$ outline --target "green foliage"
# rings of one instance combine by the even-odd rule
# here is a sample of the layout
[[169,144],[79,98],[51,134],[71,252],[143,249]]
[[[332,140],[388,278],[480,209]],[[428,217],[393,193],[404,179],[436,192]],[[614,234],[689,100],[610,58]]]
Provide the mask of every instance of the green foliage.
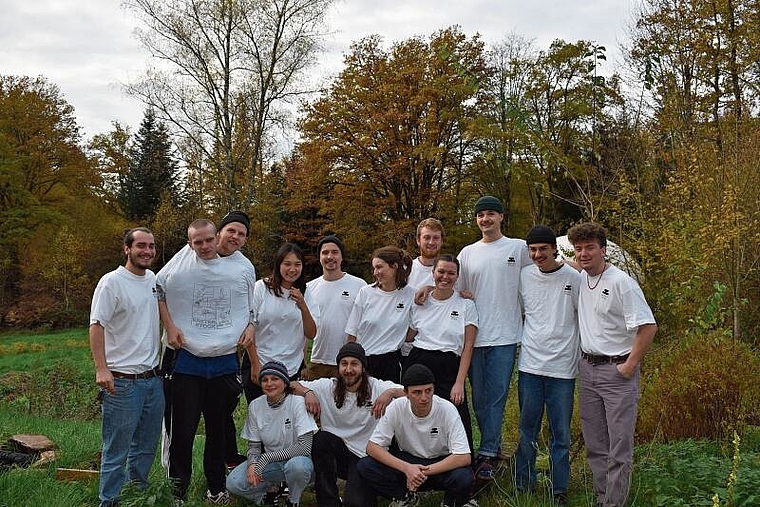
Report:
[[694,336],[687,339],[682,347],[669,353],[663,363],[647,382],[645,391],[640,403],[637,433],[646,440],[656,439],[666,441],[690,438],[728,439],[734,430],[741,432],[747,423],[757,424],[760,413],[760,355],[748,345],[719,332],[712,332],[707,334]]

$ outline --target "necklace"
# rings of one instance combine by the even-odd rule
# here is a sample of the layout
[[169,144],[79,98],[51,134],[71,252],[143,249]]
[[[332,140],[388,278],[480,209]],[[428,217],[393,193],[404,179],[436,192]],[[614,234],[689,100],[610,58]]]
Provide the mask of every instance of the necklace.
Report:
[[590,290],[594,290],[599,284],[605,271],[607,266],[606,261],[605,263],[601,273],[600,272],[599,277],[596,281],[593,286],[591,285],[590,281],[590,277],[587,272],[587,285]]

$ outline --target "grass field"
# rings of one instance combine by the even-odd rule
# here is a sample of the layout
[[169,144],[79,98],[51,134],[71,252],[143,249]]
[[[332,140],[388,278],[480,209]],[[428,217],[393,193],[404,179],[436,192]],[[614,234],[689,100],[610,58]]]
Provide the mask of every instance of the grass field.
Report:
[[[0,442],[4,442],[13,434],[24,433],[45,434],[59,445],[56,463],[40,470],[16,469],[0,473],[0,507],[35,506],[97,506],[97,482],[62,482],[55,479],[55,467],[76,468],[95,468],[100,447],[100,419],[93,368],[85,328],[42,335],[18,333],[0,335]],[[760,428],[750,427],[739,441],[738,449],[730,442],[685,441],[669,444],[647,443],[637,447],[631,506],[722,506],[747,507],[760,505]],[[518,494],[514,491],[506,463],[498,480],[480,498],[480,506],[538,507],[551,506],[547,451],[544,447],[539,454],[539,467],[542,471],[536,494]],[[168,505],[170,501],[170,486],[160,465],[155,462],[152,474],[152,486],[145,492],[125,490],[122,503],[126,506]],[[572,448],[571,506],[594,506],[590,485],[590,474],[586,466],[582,446],[577,442]],[[203,440],[202,427],[195,444],[194,477],[186,505],[202,505],[206,487],[201,471]],[[513,390],[509,400],[504,425],[505,452],[513,451],[517,440],[517,405]],[[423,507],[433,507],[440,504],[440,494],[424,499]],[[245,408],[241,402],[236,413],[239,428],[245,417]],[[314,505],[313,494],[309,493],[302,498],[305,506]],[[573,437],[580,435],[576,417],[573,426]],[[720,504],[714,504],[713,496],[717,492]],[[728,480],[733,469],[736,479]],[[239,500],[238,505],[249,505]]]

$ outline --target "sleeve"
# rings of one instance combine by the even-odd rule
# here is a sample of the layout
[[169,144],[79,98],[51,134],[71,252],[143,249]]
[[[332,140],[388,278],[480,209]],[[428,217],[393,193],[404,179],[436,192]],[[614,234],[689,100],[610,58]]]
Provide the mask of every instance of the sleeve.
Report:
[[109,279],[104,277],[100,281],[96,287],[92,297],[89,325],[99,323],[104,327],[111,319],[115,313],[118,302],[118,298],[114,295],[109,283]]
[[448,444],[451,454],[469,454],[470,450],[465,430],[461,418],[454,405],[445,400],[441,400],[446,404],[446,421]]
[[646,324],[653,324],[655,321],[653,314],[639,286],[631,278],[625,287],[621,287],[621,295],[623,311],[625,317],[626,327],[628,331],[634,331],[640,326]]
[[475,304],[472,300],[465,299],[465,326],[469,325],[473,325],[477,328],[479,324],[479,318]]
[[363,307],[366,294],[366,286],[360,289],[355,300],[345,328],[345,333],[353,336],[357,336],[358,330],[363,314]]
[[317,328],[319,328],[321,315],[321,307],[313,297],[313,290],[309,290],[308,287],[304,296],[306,304],[313,319]]
[[265,467],[270,463],[274,462],[285,461],[297,456],[310,456],[313,439],[313,432],[309,432],[298,436],[297,442],[292,445],[282,449],[274,451],[262,453],[255,462],[254,469],[258,475],[262,475]]
[[256,400],[253,400],[249,405],[246,419],[240,436],[249,441],[256,441],[261,442],[262,440],[260,435],[256,418],[256,411],[255,404]]
[[529,250],[527,244],[525,240],[521,240],[521,246],[520,255],[521,265],[520,263],[521,268],[532,264],[532,260],[530,258]]
[[416,323],[417,321],[418,323],[419,313],[421,306],[414,303],[411,307],[409,314],[410,314],[409,323],[409,328],[415,331],[419,331]]
[[250,304],[251,320],[257,327],[260,318],[265,296],[266,287],[262,279],[254,283],[253,297]]
[[370,441],[387,449],[390,445],[395,433],[393,421],[395,419],[394,415],[397,411],[398,406],[400,406],[396,400],[393,403],[389,404],[384,415],[379,420],[369,440]]

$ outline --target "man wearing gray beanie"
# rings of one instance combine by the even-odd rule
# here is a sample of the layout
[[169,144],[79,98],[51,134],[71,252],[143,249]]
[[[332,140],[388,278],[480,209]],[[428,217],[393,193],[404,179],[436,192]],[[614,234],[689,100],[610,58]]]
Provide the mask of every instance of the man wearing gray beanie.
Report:
[[[395,501],[399,505],[409,505],[415,503],[417,491],[444,491],[442,506],[447,507],[461,506],[468,502],[473,479],[470,467],[471,456],[466,434],[456,407],[450,402],[433,394],[435,381],[433,373],[425,365],[415,364],[405,370],[402,380],[406,397],[394,401],[380,419],[367,445],[367,456],[356,463],[359,473],[366,485],[373,493]],[[390,448],[395,437],[398,448]]]
[[458,256],[461,268],[457,289],[469,291],[473,296],[479,318],[478,331],[474,346],[469,374],[472,391],[472,404],[481,435],[480,445],[474,466],[476,477],[480,480],[494,479],[496,460],[501,450],[501,432],[504,412],[518,344],[522,333],[522,316],[518,299],[520,269],[531,264],[525,240],[503,236],[501,229],[505,210],[500,200],[492,196],[482,196],[475,204],[474,211],[476,223],[481,232],[481,240],[463,248]]

